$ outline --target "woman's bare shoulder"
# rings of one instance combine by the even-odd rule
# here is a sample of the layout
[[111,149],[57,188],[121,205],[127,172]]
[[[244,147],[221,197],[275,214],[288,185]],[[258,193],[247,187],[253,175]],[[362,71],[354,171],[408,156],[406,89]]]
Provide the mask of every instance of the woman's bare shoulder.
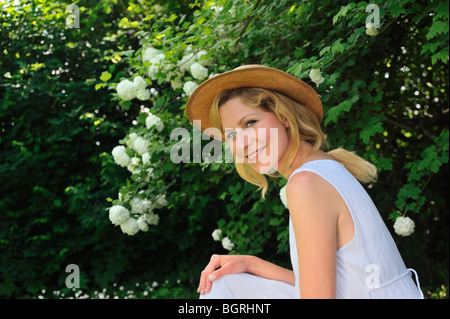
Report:
[[333,208],[337,207],[340,202],[340,198],[338,193],[330,183],[315,173],[307,171],[302,171],[293,175],[290,179],[286,187],[286,196],[289,208],[300,207],[306,208],[312,206],[318,206]]

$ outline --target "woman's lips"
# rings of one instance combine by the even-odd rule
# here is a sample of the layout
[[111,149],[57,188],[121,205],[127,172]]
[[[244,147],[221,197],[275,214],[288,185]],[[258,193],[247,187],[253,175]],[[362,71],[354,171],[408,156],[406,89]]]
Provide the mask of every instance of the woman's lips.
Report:
[[261,148],[247,156],[248,159],[252,159],[256,157],[257,157],[257,156],[260,152],[266,148],[266,146],[265,146]]

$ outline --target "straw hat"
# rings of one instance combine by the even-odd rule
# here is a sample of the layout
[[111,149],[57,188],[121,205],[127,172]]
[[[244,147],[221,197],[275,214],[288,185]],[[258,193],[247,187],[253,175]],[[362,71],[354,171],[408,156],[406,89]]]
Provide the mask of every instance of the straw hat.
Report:
[[195,120],[201,120],[201,127],[196,127],[202,131],[204,131],[211,126],[209,115],[211,106],[216,96],[224,90],[242,87],[256,87],[268,89],[284,94],[304,106],[312,110],[320,121],[323,115],[323,110],[321,101],[319,96],[312,87],[296,77],[285,72],[277,69],[260,65],[245,65],[215,76],[207,80],[194,90],[186,105],[186,114],[191,124]]

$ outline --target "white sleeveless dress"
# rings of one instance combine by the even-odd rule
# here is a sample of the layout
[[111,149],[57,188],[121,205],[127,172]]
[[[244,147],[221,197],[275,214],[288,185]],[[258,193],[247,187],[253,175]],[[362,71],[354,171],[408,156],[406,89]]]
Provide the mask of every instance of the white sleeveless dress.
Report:
[[[351,214],[353,220],[355,231],[353,239],[337,251],[337,268],[336,299],[423,299],[423,294],[419,286],[417,273],[412,269],[406,267],[395,243],[372,200],[361,185],[342,164],[332,160],[317,160],[306,163],[292,173],[289,179],[298,172],[306,171],[314,173],[324,179],[336,189],[346,204]],[[283,299],[300,298],[298,260],[294,229],[290,219],[289,224],[290,255],[292,266],[295,276],[295,286],[245,273],[226,275],[213,282],[211,291],[204,295],[200,295],[200,299]],[[415,275],[417,287],[412,278],[411,272]]]

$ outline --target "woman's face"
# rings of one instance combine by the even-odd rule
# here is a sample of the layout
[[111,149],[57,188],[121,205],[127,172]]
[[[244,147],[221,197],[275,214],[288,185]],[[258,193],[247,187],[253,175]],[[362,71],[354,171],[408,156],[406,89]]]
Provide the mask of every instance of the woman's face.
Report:
[[286,153],[290,140],[287,130],[289,126],[287,122],[283,124],[276,115],[259,107],[256,108],[243,104],[240,98],[233,98],[220,106],[219,111],[222,126],[225,133],[225,140],[230,146],[231,151],[238,163],[246,163],[261,174],[266,173],[273,169],[277,170],[285,153]]

